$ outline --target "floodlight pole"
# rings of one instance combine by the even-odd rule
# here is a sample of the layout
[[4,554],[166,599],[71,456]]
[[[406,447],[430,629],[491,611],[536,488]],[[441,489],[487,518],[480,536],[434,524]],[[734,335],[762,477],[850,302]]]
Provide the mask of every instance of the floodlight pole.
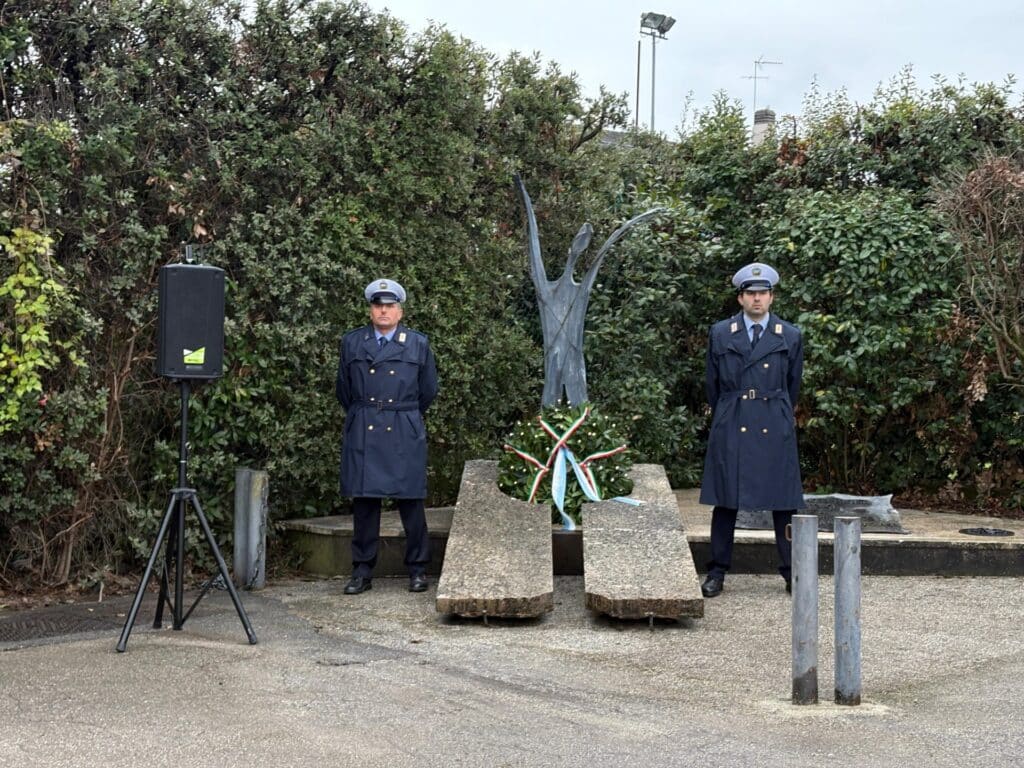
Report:
[[651,37],[652,43],[652,55],[651,78],[651,119],[650,121],[652,134],[655,129],[655,86],[656,80],[655,76],[656,66],[656,46],[657,36],[652,33]]
[[[651,112],[650,131],[655,131],[655,92],[656,70],[656,42],[658,38],[666,39],[665,33],[674,25],[675,21],[672,17],[662,14],[648,12],[641,15],[640,34],[650,35],[652,43],[651,86]],[[637,115],[636,120],[638,123],[639,101],[639,92],[640,48],[638,43],[637,84]]]
[[637,40],[637,57],[636,80],[636,105],[634,115],[634,127],[638,128],[640,101],[640,78],[641,56],[641,50],[642,40]]

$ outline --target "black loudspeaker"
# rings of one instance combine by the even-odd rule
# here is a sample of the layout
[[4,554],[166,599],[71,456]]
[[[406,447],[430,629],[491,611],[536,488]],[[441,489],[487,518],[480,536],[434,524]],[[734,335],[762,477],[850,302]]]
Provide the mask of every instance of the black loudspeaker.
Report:
[[157,343],[157,374],[172,379],[212,379],[222,376],[224,333],[224,271],[216,267],[194,264],[174,264],[161,267],[158,278],[159,300],[159,319]]

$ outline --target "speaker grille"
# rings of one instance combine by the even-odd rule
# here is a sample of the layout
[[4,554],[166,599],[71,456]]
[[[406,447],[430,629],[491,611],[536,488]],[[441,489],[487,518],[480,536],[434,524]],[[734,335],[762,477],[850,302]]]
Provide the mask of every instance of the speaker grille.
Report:
[[218,268],[204,265],[175,264],[161,267],[158,278],[159,296],[159,323],[157,345],[157,374],[174,379],[210,379],[222,376],[224,332],[224,271]]

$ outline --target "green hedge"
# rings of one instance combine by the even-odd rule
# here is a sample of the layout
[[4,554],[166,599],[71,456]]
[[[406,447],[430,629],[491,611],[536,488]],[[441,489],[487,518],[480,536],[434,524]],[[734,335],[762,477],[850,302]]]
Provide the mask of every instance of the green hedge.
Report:
[[0,292],[2,419],[0,423],[0,581],[88,579],[103,567],[131,567],[147,549],[176,473],[178,390],[153,374],[155,277],[184,241],[212,243],[204,258],[227,271],[226,376],[198,388],[191,403],[191,476],[220,535],[229,536],[233,469],[250,465],[270,470],[274,519],[338,512],[336,474],[342,414],[332,395],[339,335],[367,318],[361,288],[382,273],[399,278],[409,291],[407,322],[432,337],[443,389],[429,419],[431,504],[452,502],[466,458],[495,457],[510,426],[539,407],[542,366],[538,318],[523,245],[523,220],[510,181],[521,173],[536,205],[543,249],[556,269],[581,222],[590,220],[600,242],[621,222],[655,204],[669,209],[654,225],[631,232],[602,267],[586,323],[590,399],[627,425],[636,457],[665,464],[676,485],[698,483],[707,418],[703,397],[703,348],[708,324],[736,308],[727,280],[740,264],[758,257],[775,262],[784,276],[777,309],[808,332],[808,368],[800,419],[807,485],[879,493],[923,489],[954,499],[1014,505],[1021,473],[1020,397],[993,373],[990,344],[960,290],[958,259],[931,204],[932,183],[988,149],[1021,148],[1021,117],[1000,88],[948,86],[918,93],[899,81],[867,108],[823,98],[811,104],[799,131],[751,149],[740,109],[722,98],[674,143],[632,132],[617,144],[598,141],[602,130],[629,125],[624,95],[583,99],[576,79],[530,56],[499,59],[440,28],[411,37],[397,21],[352,4],[156,0],[82,5],[39,0],[6,4],[0,35],[3,119],[0,123],[0,234],[5,248],[0,284],[25,290]]

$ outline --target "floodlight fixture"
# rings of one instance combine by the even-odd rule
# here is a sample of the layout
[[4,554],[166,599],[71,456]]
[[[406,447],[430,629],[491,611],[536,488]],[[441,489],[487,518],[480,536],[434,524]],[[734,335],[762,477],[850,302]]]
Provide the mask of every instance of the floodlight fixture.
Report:
[[[658,13],[647,12],[641,15],[641,32],[645,34],[652,34],[656,31],[661,38],[670,30],[675,23],[675,19],[667,15]],[[650,30],[645,32],[644,30]]]

